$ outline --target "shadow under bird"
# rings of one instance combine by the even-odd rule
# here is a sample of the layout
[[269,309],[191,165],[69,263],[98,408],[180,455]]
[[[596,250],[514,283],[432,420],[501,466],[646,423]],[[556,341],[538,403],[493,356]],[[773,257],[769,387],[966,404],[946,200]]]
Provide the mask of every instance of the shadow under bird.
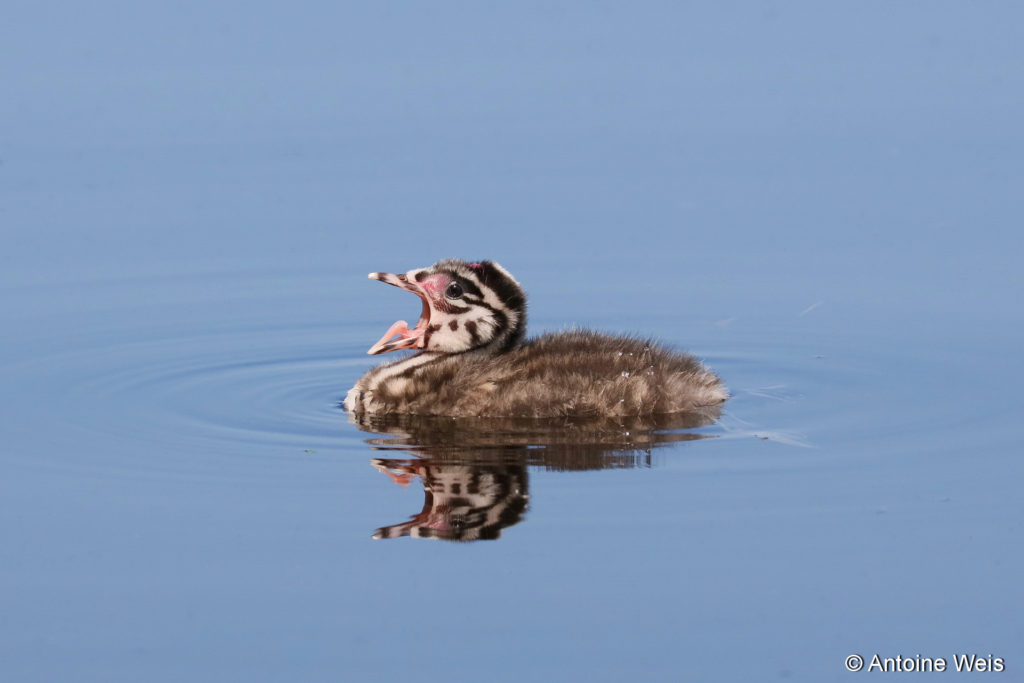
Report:
[[421,314],[413,329],[404,321],[395,322],[368,353],[372,355],[407,349],[417,353],[370,369],[348,393],[344,402],[345,409],[358,416],[425,415],[460,417],[624,417],[688,412],[723,403],[729,394],[719,378],[690,354],[672,350],[647,339],[579,330],[550,333],[526,340],[526,296],[520,284],[499,264],[488,261],[472,262],[450,259],[402,274],[372,273],[368,276],[411,292],[422,300]]

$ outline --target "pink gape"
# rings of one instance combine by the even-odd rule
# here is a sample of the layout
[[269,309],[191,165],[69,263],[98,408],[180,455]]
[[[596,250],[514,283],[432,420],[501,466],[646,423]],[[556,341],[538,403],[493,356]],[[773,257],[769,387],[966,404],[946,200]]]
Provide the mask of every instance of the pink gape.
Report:
[[[421,315],[414,328],[410,329],[405,320],[396,321],[367,353],[371,355],[404,349],[417,348],[423,348],[424,337],[429,319],[429,310],[426,297],[437,300],[444,296],[444,292],[451,280],[450,276],[443,274],[435,274],[427,277],[415,284],[419,291],[407,285],[408,280],[403,276],[399,276],[397,282],[393,280],[394,276],[387,274],[374,274],[376,279],[381,279],[413,292],[423,300],[423,309]],[[391,339],[397,335],[398,339]]]
[[[408,328],[407,323],[404,319],[395,322],[370,350],[369,353],[374,354],[399,348],[397,344],[391,344],[387,343],[397,334],[401,340],[412,340],[422,338],[426,328],[417,327],[412,329]],[[404,344],[401,348],[411,348],[414,344]]]

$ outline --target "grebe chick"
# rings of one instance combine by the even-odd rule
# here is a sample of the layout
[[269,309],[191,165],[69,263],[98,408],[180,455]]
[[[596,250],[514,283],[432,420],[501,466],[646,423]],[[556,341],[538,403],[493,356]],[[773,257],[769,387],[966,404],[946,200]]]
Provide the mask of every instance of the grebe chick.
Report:
[[343,407],[356,415],[410,414],[461,417],[611,417],[677,413],[720,404],[729,396],[720,379],[690,354],[670,350],[650,340],[583,330],[549,333],[524,342],[526,323],[526,296],[518,282],[500,265],[491,261],[470,262],[450,259],[402,274],[372,273],[368,277],[411,291],[422,300],[422,311],[416,326],[410,329],[405,321],[396,322],[368,352],[371,356],[407,348],[418,353],[371,369],[348,392]]

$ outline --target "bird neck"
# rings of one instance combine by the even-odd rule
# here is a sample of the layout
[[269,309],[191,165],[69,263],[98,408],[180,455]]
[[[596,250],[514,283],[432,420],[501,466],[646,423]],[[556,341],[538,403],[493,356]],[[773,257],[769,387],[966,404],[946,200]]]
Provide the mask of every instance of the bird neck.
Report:
[[511,351],[521,345],[525,336],[526,326],[525,312],[516,312],[506,317],[506,327],[497,335],[485,345],[473,350],[486,355],[497,355]]

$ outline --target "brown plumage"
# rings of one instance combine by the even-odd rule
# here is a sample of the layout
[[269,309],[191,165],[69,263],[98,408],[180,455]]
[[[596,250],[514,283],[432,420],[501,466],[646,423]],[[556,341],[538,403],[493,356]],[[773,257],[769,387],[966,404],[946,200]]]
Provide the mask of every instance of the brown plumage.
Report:
[[423,314],[413,330],[400,320],[369,352],[373,354],[406,348],[419,349],[418,354],[369,370],[348,394],[344,407],[355,414],[402,414],[447,416],[592,417],[636,416],[684,412],[722,403],[729,395],[719,378],[691,355],[666,348],[650,340],[579,330],[547,334],[524,342],[526,300],[520,285],[501,266],[487,261],[477,263],[449,260],[401,275],[374,273],[369,276],[414,292],[423,300]]

